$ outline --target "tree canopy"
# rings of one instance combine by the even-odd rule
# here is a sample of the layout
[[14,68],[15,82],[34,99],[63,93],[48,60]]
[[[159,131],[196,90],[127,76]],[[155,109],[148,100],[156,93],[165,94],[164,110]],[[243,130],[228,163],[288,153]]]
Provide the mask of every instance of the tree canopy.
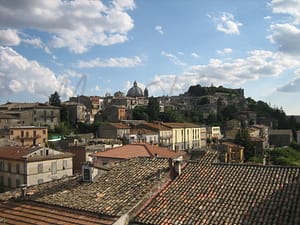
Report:
[[60,97],[57,91],[54,92],[54,93],[50,95],[49,100],[49,104],[55,106],[60,106],[61,104],[61,102]]

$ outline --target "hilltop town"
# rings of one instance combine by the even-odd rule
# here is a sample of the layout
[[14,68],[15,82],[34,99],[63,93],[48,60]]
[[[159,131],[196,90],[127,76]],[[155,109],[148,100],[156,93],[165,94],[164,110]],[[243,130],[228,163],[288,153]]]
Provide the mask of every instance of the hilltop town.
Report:
[[153,97],[146,87],[143,91],[136,81],[126,94],[119,91],[112,95],[100,96],[74,96],[62,102],[57,91],[49,96],[49,101],[45,103],[34,102],[28,103],[6,102],[0,106],[0,223],[7,224],[142,224],[300,224],[300,123],[297,116],[287,116],[282,108],[272,107],[267,103],[244,97],[244,89],[233,89],[222,87],[193,85],[186,92],[176,96],[165,96]]

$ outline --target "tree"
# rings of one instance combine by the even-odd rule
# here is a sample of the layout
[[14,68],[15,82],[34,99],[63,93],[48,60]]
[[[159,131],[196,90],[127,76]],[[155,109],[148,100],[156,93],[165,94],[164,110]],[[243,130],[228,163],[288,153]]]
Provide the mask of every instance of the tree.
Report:
[[50,95],[49,100],[49,104],[55,106],[60,106],[61,104],[61,102],[60,97],[57,91],[54,92],[54,93]]
[[157,99],[158,98],[150,97],[149,100],[147,108],[147,113],[149,116],[149,121],[151,121],[158,120],[159,116],[159,103]]
[[147,113],[147,108],[143,106],[138,106],[134,108],[132,112],[132,119],[137,120],[143,120],[148,121],[149,117]]
[[244,124],[242,124],[241,128],[237,133],[235,139],[235,143],[244,147],[245,148],[244,151],[246,160],[249,160],[250,157],[253,156],[253,145],[252,145],[248,129],[246,128]]

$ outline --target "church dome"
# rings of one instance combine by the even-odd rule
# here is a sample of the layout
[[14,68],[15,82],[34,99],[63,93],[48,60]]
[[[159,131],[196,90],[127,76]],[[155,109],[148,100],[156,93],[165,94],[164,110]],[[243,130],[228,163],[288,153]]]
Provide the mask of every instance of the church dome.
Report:
[[137,82],[135,80],[133,87],[130,88],[127,93],[127,97],[143,97],[143,95],[144,97],[143,92],[141,88],[137,86]]

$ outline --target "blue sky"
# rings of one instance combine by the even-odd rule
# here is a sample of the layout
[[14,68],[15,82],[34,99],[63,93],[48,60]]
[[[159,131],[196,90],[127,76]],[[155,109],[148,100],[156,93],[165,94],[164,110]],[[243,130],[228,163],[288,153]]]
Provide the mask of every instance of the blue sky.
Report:
[[262,100],[276,107],[282,107],[287,114],[300,114],[300,106],[298,102],[300,86],[300,0],[253,0],[249,1],[227,0],[163,0],[111,0],[96,1],[78,0],[69,1],[65,0],[0,0],[0,104],[9,101],[29,102],[36,101],[45,102],[53,91],[58,91],[62,100],[67,100],[69,96],[81,94],[103,96],[107,93],[113,94],[118,91],[127,92],[135,80],[141,88],[148,88],[150,96],[175,95],[186,92],[189,86],[199,84],[203,86],[218,85],[233,88],[244,88],[246,97]]

